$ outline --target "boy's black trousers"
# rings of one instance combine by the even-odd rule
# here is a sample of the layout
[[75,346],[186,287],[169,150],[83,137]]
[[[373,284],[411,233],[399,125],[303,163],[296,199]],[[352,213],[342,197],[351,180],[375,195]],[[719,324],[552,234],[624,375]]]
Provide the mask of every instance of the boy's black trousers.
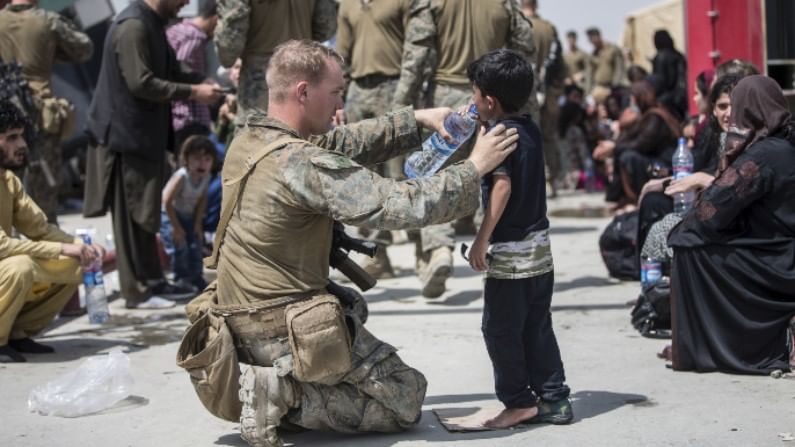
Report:
[[482,328],[487,349],[493,365],[497,398],[508,408],[528,408],[536,405],[538,398],[551,403],[570,396],[570,388],[564,384],[565,375],[559,349],[552,326],[550,306],[554,283],[554,271],[539,276],[521,279],[501,279],[489,278],[485,279],[484,306]]

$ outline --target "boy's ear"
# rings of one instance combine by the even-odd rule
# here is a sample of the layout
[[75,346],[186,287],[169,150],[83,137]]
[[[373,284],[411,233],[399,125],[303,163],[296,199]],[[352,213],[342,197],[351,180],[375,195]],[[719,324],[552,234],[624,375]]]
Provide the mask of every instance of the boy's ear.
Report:
[[494,112],[497,111],[499,105],[499,101],[493,96],[486,96],[486,100],[488,108],[490,112]]

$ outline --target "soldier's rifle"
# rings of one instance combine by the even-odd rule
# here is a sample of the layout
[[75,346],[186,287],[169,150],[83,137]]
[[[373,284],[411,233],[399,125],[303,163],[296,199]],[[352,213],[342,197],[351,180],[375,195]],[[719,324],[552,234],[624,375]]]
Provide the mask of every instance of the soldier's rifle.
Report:
[[[370,275],[349,257],[350,252],[358,252],[373,258],[376,255],[378,248],[376,244],[372,242],[354,238],[346,234],[343,225],[339,222],[334,221],[332,246],[330,254],[330,265],[342,273],[354,283],[360,290],[365,291],[375,286],[377,280]],[[331,280],[328,287],[330,292],[336,294],[332,289],[342,288]]]

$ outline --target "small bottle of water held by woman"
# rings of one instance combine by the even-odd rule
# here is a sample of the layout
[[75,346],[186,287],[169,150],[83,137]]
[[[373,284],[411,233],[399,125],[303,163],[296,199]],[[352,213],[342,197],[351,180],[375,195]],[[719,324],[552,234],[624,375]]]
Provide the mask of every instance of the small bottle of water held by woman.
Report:
[[430,176],[437,172],[448,158],[461,146],[468,140],[478,127],[478,112],[476,106],[472,103],[464,114],[452,113],[444,120],[444,127],[451,137],[451,141],[447,142],[437,131],[422,143],[422,151],[416,151],[408,157],[404,165],[404,172],[408,178],[414,178]]
[[[673,170],[673,180],[680,180],[692,174],[694,166],[694,158],[692,153],[688,147],[685,138],[679,138],[678,147],[674,154],[672,162]],[[695,199],[695,194],[692,190],[675,194],[674,199],[674,212],[681,216],[685,214],[690,208]]]

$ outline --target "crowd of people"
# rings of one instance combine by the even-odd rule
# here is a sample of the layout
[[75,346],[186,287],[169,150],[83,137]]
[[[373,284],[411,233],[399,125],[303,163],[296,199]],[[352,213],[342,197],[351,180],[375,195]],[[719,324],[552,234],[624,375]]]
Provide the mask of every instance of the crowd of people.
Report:
[[[554,25],[540,16],[536,0],[388,0],[202,1],[196,17],[175,21],[184,0],[135,0],[114,18],[101,50],[101,71],[88,113],[84,216],[111,214],[121,295],[129,309],[162,309],[196,296],[187,309],[191,323],[184,361],[197,357],[213,337],[233,347],[204,363],[187,365],[217,382],[195,385],[203,402],[215,415],[241,421],[242,436],[252,445],[279,446],[279,424],[346,432],[403,430],[417,423],[426,387],[424,375],[401,361],[393,347],[366,331],[366,302],[358,292],[329,283],[329,257],[336,221],[355,228],[381,248],[363,269],[378,279],[395,275],[386,248],[405,229],[416,248],[416,271],[423,297],[441,297],[451,276],[456,232],[477,234],[468,255],[471,267],[485,273],[483,334],[494,369],[496,394],[506,409],[483,425],[501,429],[525,422],[569,423],[573,417],[565,374],[549,311],[554,279],[546,201],[563,190],[603,191],[612,213],[638,215],[631,262],[656,258],[669,278],[673,341],[669,351],[674,369],[754,373],[791,368],[795,319],[795,126],[780,87],[747,62],[732,61],[701,73],[692,89],[699,113],[689,117],[686,61],[665,29],[654,33],[656,52],[649,73],[593,28],[586,31],[593,53],[579,49],[575,31],[566,32],[564,46]],[[54,318],[81,282],[81,269],[107,254],[101,245],[85,245],[57,227],[58,178],[60,137],[68,133],[73,109],[53,95],[49,84],[54,60],[84,61],[94,51],[90,40],[67,19],[36,7],[36,0],[13,0],[0,14],[0,60],[17,63],[32,92],[19,86],[12,97],[0,99],[0,205],[0,281],[16,285],[0,292],[0,360],[25,361],[24,353],[52,352],[31,338]],[[483,128],[433,176],[407,181],[402,168],[407,153],[421,146],[421,129],[448,137],[444,119],[474,103]],[[672,180],[672,156],[683,137],[694,154],[693,175]],[[205,55],[212,46],[225,69],[221,80],[209,75]],[[686,192],[699,194],[689,212],[674,211],[673,196]],[[42,155],[25,173],[28,146]],[[218,275],[207,285],[202,260]],[[335,409],[323,404],[334,397]]]

